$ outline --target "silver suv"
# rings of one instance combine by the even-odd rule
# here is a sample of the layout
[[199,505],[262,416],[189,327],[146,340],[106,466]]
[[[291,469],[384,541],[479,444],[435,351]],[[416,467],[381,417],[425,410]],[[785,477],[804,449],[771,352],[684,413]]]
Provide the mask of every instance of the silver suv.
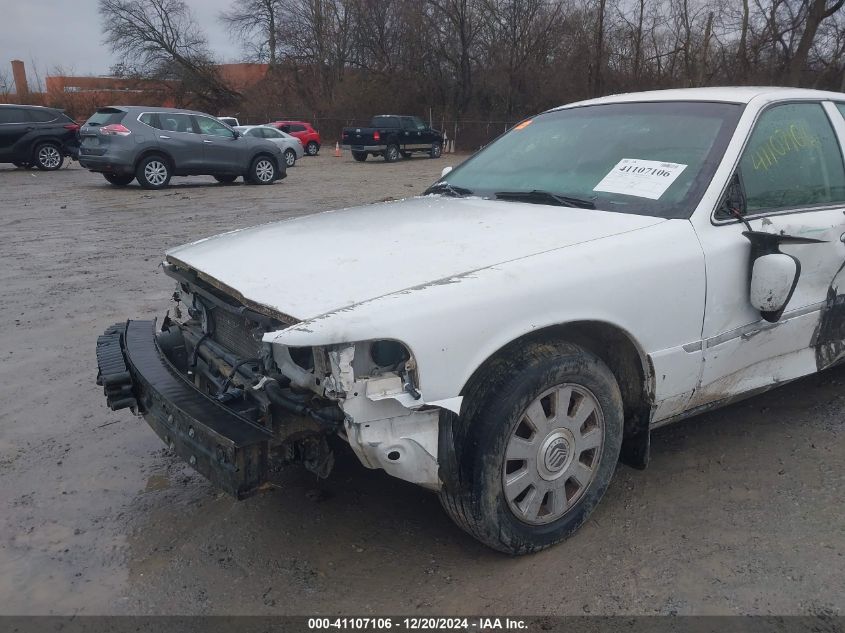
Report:
[[286,165],[279,147],[266,139],[245,137],[210,115],[189,110],[135,106],[111,106],[98,109],[80,129],[79,163],[91,171],[102,173],[109,183],[123,187],[135,179],[144,189],[160,189],[167,186],[172,176],[209,175],[222,183],[230,183],[240,176],[248,183],[268,185],[286,176]]

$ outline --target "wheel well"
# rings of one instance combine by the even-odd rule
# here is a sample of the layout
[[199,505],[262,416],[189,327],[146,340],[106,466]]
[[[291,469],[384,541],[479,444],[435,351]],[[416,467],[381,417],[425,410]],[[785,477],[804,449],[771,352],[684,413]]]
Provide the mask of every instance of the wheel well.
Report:
[[623,461],[635,467],[644,467],[648,457],[648,427],[653,396],[653,374],[650,361],[627,332],[616,326],[602,321],[579,321],[547,327],[524,335],[512,341],[490,356],[474,373],[462,391],[462,395],[481,374],[488,364],[514,347],[533,342],[560,340],[581,346],[600,358],[612,372],[619,386],[623,401],[625,426],[624,431],[625,442],[632,444],[642,441],[646,444],[642,457],[629,457],[623,442]]

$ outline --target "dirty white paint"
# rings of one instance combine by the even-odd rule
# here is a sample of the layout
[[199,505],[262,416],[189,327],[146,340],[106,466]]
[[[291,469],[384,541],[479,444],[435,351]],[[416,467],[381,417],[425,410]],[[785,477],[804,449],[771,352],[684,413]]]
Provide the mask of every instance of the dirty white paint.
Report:
[[[299,323],[264,336],[287,371],[287,347],[316,346],[346,350],[363,341],[389,339],[402,342],[411,353],[419,398],[407,390],[403,375],[356,376],[349,352],[330,352],[334,383],[348,395],[339,403],[347,415],[346,435],[363,464],[427,486],[437,487],[437,409],[460,410],[460,394],[468,379],[489,357],[513,340],[542,328],[581,321],[604,323],[626,334],[638,350],[649,384],[643,386],[652,399],[652,425],[680,415],[688,410],[815,371],[812,338],[832,280],[845,259],[845,216],[838,206],[750,219],[752,229],[815,237],[825,244],[783,246],[801,262],[801,278],[779,324],[764,323],[749,297],[750,246],[741,223],[716,221],[714,214],[757,116],[767,105],[779,101],[840,99],[840,94],[791,89],[730,88],[663,91],[608,97],[578,104],[684,100],[725,101],[747,104],[740,123],[709,187],[689,220],[669,220],[637,215],[470,198],[427,197],[318,214],[226,234],[175,249],[168,254],[241,293],[246,299],[297,319]],[[841,141],[845,124],[829,102],[824,106]],[[308,381],[291,369],[296,381]]]

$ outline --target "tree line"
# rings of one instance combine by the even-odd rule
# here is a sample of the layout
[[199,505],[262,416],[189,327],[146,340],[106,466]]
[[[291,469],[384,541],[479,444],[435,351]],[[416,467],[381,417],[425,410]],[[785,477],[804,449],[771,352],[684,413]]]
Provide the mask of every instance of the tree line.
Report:
[[121,73],[180,80],[189,96],[207,109],[240,108],[243,112],[279,109],[341,119],[362,118],[376,111],[401,111],[446,118],[512,121],[562,103],[612,93],[650,89],[720,85],[790,85],[845,90],[845,0],[235,0],[219,18],[243,52],[243,60],[270,64],[268,80],[238,95],[215,74],[215,60],[201,26],[197,24],[184,0],[99,0],[105,40],[122,60]]

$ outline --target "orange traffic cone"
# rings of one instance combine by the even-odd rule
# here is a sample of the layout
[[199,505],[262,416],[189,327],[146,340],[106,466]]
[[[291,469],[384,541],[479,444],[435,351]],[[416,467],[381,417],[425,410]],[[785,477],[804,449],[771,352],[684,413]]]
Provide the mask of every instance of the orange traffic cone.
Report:
[[341,157],[341,151],[340,147],[339,142],[336,142],[336,145],[334,153],[334,157]]

